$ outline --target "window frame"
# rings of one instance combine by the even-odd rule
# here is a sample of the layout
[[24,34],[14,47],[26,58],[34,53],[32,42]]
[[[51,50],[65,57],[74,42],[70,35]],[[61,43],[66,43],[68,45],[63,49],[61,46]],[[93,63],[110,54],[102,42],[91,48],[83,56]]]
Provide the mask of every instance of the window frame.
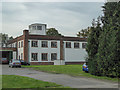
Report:
[[[74,48],[78,49],[76,48],[80,48],[80,43],[78,42],[74,42],[74,47]],[[76,44],[78,44],[78,47],[76,47],[75,43]]]
[[[31,47],[39,47],[38,46],[38,41],[33,41],[35,40],[31,41]],[[37,42],[37,44],[33,43],[36,42]],[[36,46],[34,46],[34,45],[35,45]]]
[[[48,48],[48,41],[41,41],[41,47],[44,48]],[[42,45],[44,45],[43,42],[47,42],[45,46]]]
[[18,48],[20,48],[20,40],[18,43]]
[[23,53],[21,53],[21,60],[23,60]]
[[[57,48],[57,41],[51,41],[51,48]],[[53,44],[54,44],[55,42],[56,46],[52,45]]]
[[[38,30],[42,30],[42,27],[42,26],[37,26],[37,31]],[[40,29],[38,29],[38,27],[41,27]]]
[[[38,53],[31,53],[31,61],[38,61]],[[33,54],[36,54],[36,56],[33,56]],[[34,57],[36,58],[34,59]],[[33,58],[34,60],[32,60]],[[35,60],[36,59],[36,60]]]
[[32,30],[37,30],[36,26],[32,26]]
[[[48,53],[41,53],[41,61],[48,61]],[[47,59],[43,59],[43,54],[46,54],[47,55]]]
[[[82,48],[85,49],[86,49],[87,43],[82,43]],[[84,46],[86,47],[83,47]]]
[[[51,61],[57,60],[57,53],[51,53]],[[52,54],[56,54],[56,59],[52,58]]]
[[[66,48],[71,48],[71,42],[66,42]],[[70,47],[67,46],[67,43],[70,43]]]
[[23,41],[21,41],[21,47],[23,47]]

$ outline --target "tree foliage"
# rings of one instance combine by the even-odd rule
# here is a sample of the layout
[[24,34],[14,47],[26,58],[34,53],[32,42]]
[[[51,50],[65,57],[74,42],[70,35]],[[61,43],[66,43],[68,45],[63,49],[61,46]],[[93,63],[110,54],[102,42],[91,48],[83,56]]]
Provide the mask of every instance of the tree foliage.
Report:
[[88,29],[83,29],[77,33],[77,36],[80,37],[87,38],[89,35],[91,31],[91,27],[86,28]]
[[12,35],[11,37],[8,37],[8,34],[6,34],[0,33],[0,43],[2,47],[5,43],[6,45],[8,40],[12,40],[13,39]]
[[[88,54],[88,63],[89,71],[91,74],[105,76],[117,77],[120,76],[119,73],[120,73],[118,69],[119,69],[120,61],[119,63],[120,57],[120,40],[119,41],[120,37],[120,2],[108,2],[103,6],[103,10],[104,16],[100,17],[102,18],[97,20],[97,24],[93,25],[91,29],[92,29],[89,37],[88,40],[87,50]],[[100,26],[100,22],[102,22],[102,26]]]
[[51,28],[47,29],[47,30],[46,34],[50,36],[63,36],[58,32],[59,31],[54,28]]

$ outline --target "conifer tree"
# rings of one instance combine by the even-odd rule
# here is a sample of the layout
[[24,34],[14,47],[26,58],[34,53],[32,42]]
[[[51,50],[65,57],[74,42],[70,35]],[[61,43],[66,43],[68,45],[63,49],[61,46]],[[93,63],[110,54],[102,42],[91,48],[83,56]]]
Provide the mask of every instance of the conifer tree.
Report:
[[100,21],[98,18],[96,27],[93,27],[90,35],[88,39],[87,51],[88,53],[88,65],[89,71],[91,74],[98,75],[114,77],[120,77],[120,73],[119,69],[120,63],[120,56],[119,58],[120,52],[120,20],[120,2],[108,2],[103,6],[103,10],[104,16],[103,15],[101,19],[102,21],[102,26],[101,28],[99,23]]

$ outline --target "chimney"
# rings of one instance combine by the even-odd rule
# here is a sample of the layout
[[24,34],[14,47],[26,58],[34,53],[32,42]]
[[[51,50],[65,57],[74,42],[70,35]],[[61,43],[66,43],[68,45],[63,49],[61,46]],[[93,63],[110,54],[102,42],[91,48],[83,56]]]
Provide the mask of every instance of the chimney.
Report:
[[23,58],[25,62],[29,62],[28,59],[28,42],[29,34],[29,30],[23,30],[23,40],[24,44],[23,51]]

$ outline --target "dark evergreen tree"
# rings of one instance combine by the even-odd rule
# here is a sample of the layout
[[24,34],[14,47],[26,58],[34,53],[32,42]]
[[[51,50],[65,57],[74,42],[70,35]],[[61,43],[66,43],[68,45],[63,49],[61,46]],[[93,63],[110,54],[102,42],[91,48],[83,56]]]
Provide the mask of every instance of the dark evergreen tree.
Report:
[[100,25],[101,25],[100,21],[100,17],[98,17],[97,22],[96,24],[95,20],[93,20],[91,30],[91,32],[88,39],[87,50],[89,59],[88,57],[88,65],[89,71],[90,73],[95,75],[99,75],[99,71],[96,69],[98,69],[97,65],[98,67],[97,58],[96,60],[96,55],[98,51],[99,40],[98,40],[100,35],[101,29]]
[[[90,73],[96,75],[108,76],[112,77],[116,77],[120,76],[119,74],[120,58],[120,39],[119,41],[120,37],[120,2],[107,2],[103,7],[104,16],[102,18],[102,27],[100,27],[99,20],[98,18],[97,22],[97,26],[93,28],[89,38],[88,39],[87,51],[88,53],[88,65]],[[93,43],[94,42],[96,43]]]

